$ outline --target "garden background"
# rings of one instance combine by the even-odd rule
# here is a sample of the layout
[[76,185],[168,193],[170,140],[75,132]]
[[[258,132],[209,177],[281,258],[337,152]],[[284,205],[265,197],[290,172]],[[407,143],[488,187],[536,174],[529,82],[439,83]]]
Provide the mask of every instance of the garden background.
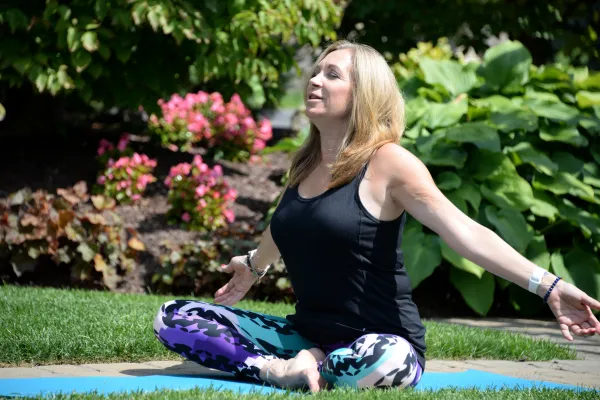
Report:
[[[600,267],[598,247],[600,235],[600,149],[596,140],[600,130],[600,44],[596,29],[600,16],[599,1],[495,1],[476,0],[425,2],[310,0],[171,1],[167,0],[75,0],[68,3],[50,0],[29,2],[5,1],[0,7],[0,272],[3,282],[62,287],[73,286],[122,292],[209,296],[229,279],[217,270],[222,263],[255,247],[284,184],[290,157],[306,137],[302,89],[311,63],[329,41],[342,37],[372,45],[386,56],[407,101],[407,129],[401,144],[425,162],[441,190],[465,213],[492,229],[526,257],[577,285],[595,298],[600,297]],[[471,315],[549,317],[549,312],[535,296],[490,274],[456,254],[428,229],[409,219],[403,247],[416,302],[424,317]],[[293,302],[293,294],[280,261],[248,298]]]

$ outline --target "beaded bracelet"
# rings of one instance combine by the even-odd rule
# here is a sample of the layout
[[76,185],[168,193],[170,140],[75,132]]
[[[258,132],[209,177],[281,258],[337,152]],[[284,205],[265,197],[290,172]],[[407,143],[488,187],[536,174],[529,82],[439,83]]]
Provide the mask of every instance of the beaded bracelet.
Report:
[[255,269],[251,262],[251,258],[254,254],[256,251],[256,249],[251,251],[246,255],[246,265],[251,271],[254,276],[258,278],[256,283],[260,283],[260,281],[266,274],[270,266],[270,265],[266,267],[263,271],[260,272]]
[[558,281],[562,279],[561,277],[557,277],[554,281],[545,295],[542,302],[547,303],[549,296],[552,291],[555,287],[558,282]]

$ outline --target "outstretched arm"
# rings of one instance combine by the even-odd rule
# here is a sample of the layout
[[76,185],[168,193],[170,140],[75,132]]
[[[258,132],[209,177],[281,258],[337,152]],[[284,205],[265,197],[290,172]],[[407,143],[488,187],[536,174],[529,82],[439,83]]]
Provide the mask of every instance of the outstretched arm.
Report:
[[[527,289],[529,284],[529,280],[537,266],[515,250],[492,231],[468,217],[449,201],[437,187],[425,165],[410,152],[396,145],[386,145],[379,150],[377,156],[383,158],[381,165],[386,165],[386,173],[389,178],[388,188],[394,202],[404,209],[423,224],[437,233],[457,253],[492,273]],[[568,340],[572,340],[569,329],[577,336],[600,334],[600,324],[591,311],[591,308],[600,310],[600,303],[572,285],[560,280],[548,298],[548,303],[559,323],[564,337]],[[544,296],[556,277],[548,273],[538,288],[537,295]]]

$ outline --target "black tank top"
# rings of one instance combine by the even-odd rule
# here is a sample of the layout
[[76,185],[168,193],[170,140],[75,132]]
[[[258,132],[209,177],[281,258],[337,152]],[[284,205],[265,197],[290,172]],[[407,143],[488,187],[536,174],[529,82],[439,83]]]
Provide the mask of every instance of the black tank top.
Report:
[[380,221],[369,213],[360,201],[358,187],[367,169],[366,165],[350,183],[328,190],[320,195],[308,199],[300,197],[297,186],[288,188],[271,219],[271,234],[284,260],[297,301],[295,314],[286,316],[299,332],[316,343],[323,344],[351,341],[367,333],[389,333],[401,336],[412,344],[417,353],[419,362],[424,368],[425,330],[416,306],[412,299],[411,285],[403,264],[403,254],[401,250],[402,236],[406,213],[392,221]]

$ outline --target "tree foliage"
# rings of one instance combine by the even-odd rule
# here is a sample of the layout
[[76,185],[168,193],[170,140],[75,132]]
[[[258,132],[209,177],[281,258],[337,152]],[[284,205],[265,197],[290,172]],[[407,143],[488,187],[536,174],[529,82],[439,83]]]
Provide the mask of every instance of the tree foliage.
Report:
[[357,36],[359,40],[391,55],[406,51],[420,41],[431,41],[444,36],[453,38],[457,45],[473,46],[477,51],[483,51],[488,47],[485,42],[490,35],[499,35],[501,31],[508,33],[509,37],[521,41],[531,51],[535,62],[541,64],[552,60],[558,49],[574,63],[579,65],[591,62],[596,69],[600,64],[599,41],[597,28],[600,17],[600,1],[560,0],[543,1],[529,0],[510,1],[506,0],[489,1],[483,0],[446,0],[438,1],[416,0],[408,2],[381,0],[372,2],[352,1],[347,8],[339,31],[341,35]]
[[76,0],[67,2],[37,0],[30,2],[11,1],[0,4],[0,78],[13,87],[29,82],[40,92],[48,91],[53,95],[74,90],[87,103],[94,101],[109,106],[143,107],[156,110],[156,100],[176,92],[212,82],[222,82],[220,89],[227,97],[236,91],[253,106],[258,107],[273,95],[278,86],[281,73],[292,69],[295,64],[293,57],[296,46],[308,44],[316,46],[323,40],[335,38],[335,28],[341,20],[342,5],[332,0],[238,0],[230,1],[208,0],[199,2],[182,0]]

